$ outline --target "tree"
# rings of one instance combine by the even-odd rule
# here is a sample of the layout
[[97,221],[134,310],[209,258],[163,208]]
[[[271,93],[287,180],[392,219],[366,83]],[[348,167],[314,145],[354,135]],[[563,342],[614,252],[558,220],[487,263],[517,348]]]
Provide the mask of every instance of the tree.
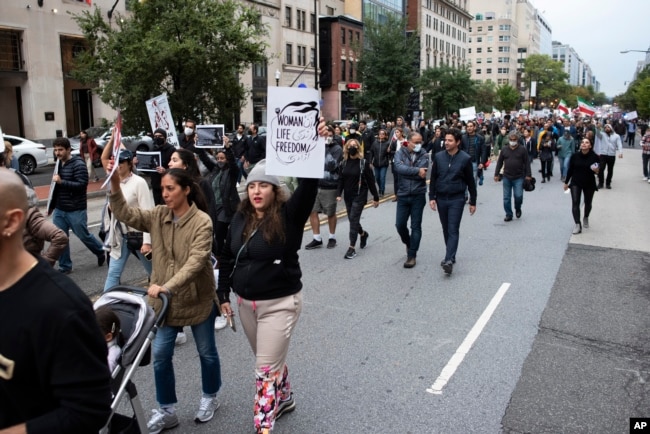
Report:
[[476,84],[471,78],[470,68],[465,66],[455,69],[447,65],[436,68],[429,68],[423,71],[418,83],[418,87],[422,94],[422,105],[425,113],[434,114],[438,118],[467,106],[470,102],[474,101],[476,92]]
[[409,95],[410,88],[415,86],[419,68],[417,64],[418,60],[419,40],[416,34],[406,35],[404,20],[389,14],[384,22],[380,24],[370,19],[365,22],[363,47],[353,47],[360,54],[357,69],[358,76],[363,84],[361,92],[355,93],[353,101],[358,108],[379,119],[394,119],[399,115],[404,114]]
[[499,107],[499,109],[503,110],[508,111],[516,109],[520,99],[520,95],[517,89],[509,84],[504,84],[506,85],[499,86],[496,91],[496,95]]
[[535,98],[536,106],[543,102],[549,102],[558,99],[567,92],[568,85],[566,81],[569,75],[563,71],[563,66],[562,62],[554,61],[549,55],[536,54],[532,54],[525,59],[524,73],[530,88],[530,81],[537,81],[537,95]]
[[74,17],[87,41],[89,49],[76,57],[73,77],[82,83],[93,86],[101,99],[111,107],[121,109],[126,130],[150,129],[145,101],[163,93],[167,94],[172,114],[179,125],[185,118],[229,124],[244,104],[248,92],[238,77],[254,62],[266,62],[264,38],[268,33],[257,11],[232,0],[149,0],[131,3],[132,17],[113,16],[114,28],[102,18],[106,15],[97,7]]
[[477,112],[482,112],[491,113],[496,101],[496,85],[492,80],[487,80],[477,85],[474,94],[474,104],[476,108]]

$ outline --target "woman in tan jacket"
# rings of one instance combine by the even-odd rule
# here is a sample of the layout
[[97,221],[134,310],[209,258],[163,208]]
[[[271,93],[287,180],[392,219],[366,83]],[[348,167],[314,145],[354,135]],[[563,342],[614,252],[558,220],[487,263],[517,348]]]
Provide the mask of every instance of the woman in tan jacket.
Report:
[[[221,373],[213,326],[220,309],[216,299],[214,273],[210,259],[213,234],[211,219],[206,212],[205,200],[199,187],[188,172],[180,169],[171,169],[162,177],[161,186],[165,205],[159,205],[149,211],[126,205],[118,176],[111,177],[110,205],[117,219],[138,230],[150,233],[152,248],[152,272],[148,295],[155,306],[159,293],[164,292],[170,296],[170,306],[164,325],[159,329],[153,342],[154,370],[157,400],[161,408],[155,410],[148,424],[149,432],[154,433],[177,426],[179,422],[174,408],[177,402],[172,358],[177,332],[184,326],[191,326],[201,364],[203,394],[195,418],[195,422],[206,422],[212,419],[218,406],[216,395],[221,386]],[[112,169],[113,162],[108,163],[108,171]]]

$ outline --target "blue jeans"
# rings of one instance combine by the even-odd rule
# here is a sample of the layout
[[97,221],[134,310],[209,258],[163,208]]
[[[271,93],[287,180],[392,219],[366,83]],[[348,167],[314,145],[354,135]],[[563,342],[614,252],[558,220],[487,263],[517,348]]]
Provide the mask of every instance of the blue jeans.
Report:
[[[128,248],[126,236],[123,236],[121,246],[121,255],[119,259],[111,258],[109,263],[107,276],[104,288],[105,291],[112,287],[120,284],[120,278],[131,252]],[[151,261],[148,261],[138,250],[136,254],[143,266],[148,276],[150,276],[152,271],[152,266]]]
[[514,179],[510,179],[504,176],[502,180],[503,186],[503,200],[504,208],[506,215],[512,217],[513,213],[511,203],[512,195],[514,192],[515,204],[515,210],[520,210],[523,202],[523,189],[524,177]]
[[455,258],[459,242],[459,230],[465,204],[465,200],[462,194],[458,197],[450,198],[442,198],[438,197],[436,201],[439,217],[442,227],[446,248],[445,261],[455,261]]
[[385,167],[375,167],[374,170],[375,177],[378,187],[380,196],[381,195],[383,195],[385,191],[386,176],[388,167],[387,166]]
[[[408,251],[407,256],[410,258],[415,258],[418,250],[422,235],[422,231],[421,227],[423,215],[423,211],[426,204],[426,193],[409,195],[398,196],[396,211],[396,227],[402,241],[407,247]],[[410,217],[411,223],[411,231],[410,235],[407,224]]]
[[[87,210],[69,211],[62,211],[59,209],[55,209],[53,215],[53,222],[58,228],[62,230],[69,236],[70,229],[94,255],[98,257],[106,255],[101,242],[93,235],[89,233],[87,226]],[[70,248],[68,244],[59,258],[59,271],[68,271],[72,270],[72,262],[70,254]]]
[[564,178],[565,178],[568,171],[569,163],[571,158],[571,154],[569,155],[564,157],[561,162],[561,177]]
[[236,164],[239,171],[237,181],[238,184],[239,182],[240,184],[242,176],[247,177],[247,175],[243,166],[245,164],[240,160],[242,159],[236,159]]
[[[153,342],[154,375],[156,388],[156,400],[162,406],[176,404],[177,400],[175,388],[175,378],[172,360],[177,333],[183,329],[181,327],[169,326],[164,325],[159,329]],[[221,386],[221,378],[220,363],[215,340],[214,322],[217,316],[217,308],[214,304],[211,314],[204,321],[191,327],[198,352],[201,366],[202,388],[203,396],[215,397]],[[194,370],[190,371],[190,367],[185,367],[185,375],[194,375]]]

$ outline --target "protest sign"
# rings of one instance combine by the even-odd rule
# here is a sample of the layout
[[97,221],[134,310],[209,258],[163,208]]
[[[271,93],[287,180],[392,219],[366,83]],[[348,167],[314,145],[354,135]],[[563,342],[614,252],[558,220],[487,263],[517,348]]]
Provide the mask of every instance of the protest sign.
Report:
[[223,137],[225,133],[225,129],[224,125],[199,125],[196,127],[197,141],[195,144],[195,148],[223,148]]
[[166,95],[161,95],[146,101],[146,105],[150,121],[152,132],[159,128],[161,128],[167,131],[167,141],[177,148],[179,147],[179,141],[177,135],[168,101]]
[[136,167],[138,171],[152,172],[156,172],[157,168],[161,166],[161,152],[147,152],[137,151],[136,154],[137,159],[137,163]]
[[476,111],[474,106],[470,107],[464,108],[459,109],[460,117],[459,115],[460,120],[465,121],[467,121],[472,120],[476,118]]
[[273,175],[312,178],[322,178],[324,174],[325,146],[325,139],[317,134],[320,115],[319,98],[317,89],[281,87],[268,87],[269,131],[267,136],[266,161],[266,173]]

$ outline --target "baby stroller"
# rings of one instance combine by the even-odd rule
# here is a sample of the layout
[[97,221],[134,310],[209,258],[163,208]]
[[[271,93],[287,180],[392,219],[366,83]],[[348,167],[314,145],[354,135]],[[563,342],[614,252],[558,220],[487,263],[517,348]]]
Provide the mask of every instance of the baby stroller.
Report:
[[[147,293],[145,289],[126,286],[115,286],[103,294],[94,304],[95,309],[108,304],[120,319],[122,339],[122,352],[120,361],[112,373],[112,392],[114,396],[111,407],[111,415],[105,427],[99,432],[103,434],[113,434],[144,433],[148,432],[146,416],[139,399],[135,384],[131,381],[137,367],[149,365],[151,357],[151,344],[167,313],[169,301],[165,293],[161,293],[162,307],[158,315],[154,311],[147,303],[145,297]],[[127,395],[133,411],[132,417],[116,413],[121,401]]]

